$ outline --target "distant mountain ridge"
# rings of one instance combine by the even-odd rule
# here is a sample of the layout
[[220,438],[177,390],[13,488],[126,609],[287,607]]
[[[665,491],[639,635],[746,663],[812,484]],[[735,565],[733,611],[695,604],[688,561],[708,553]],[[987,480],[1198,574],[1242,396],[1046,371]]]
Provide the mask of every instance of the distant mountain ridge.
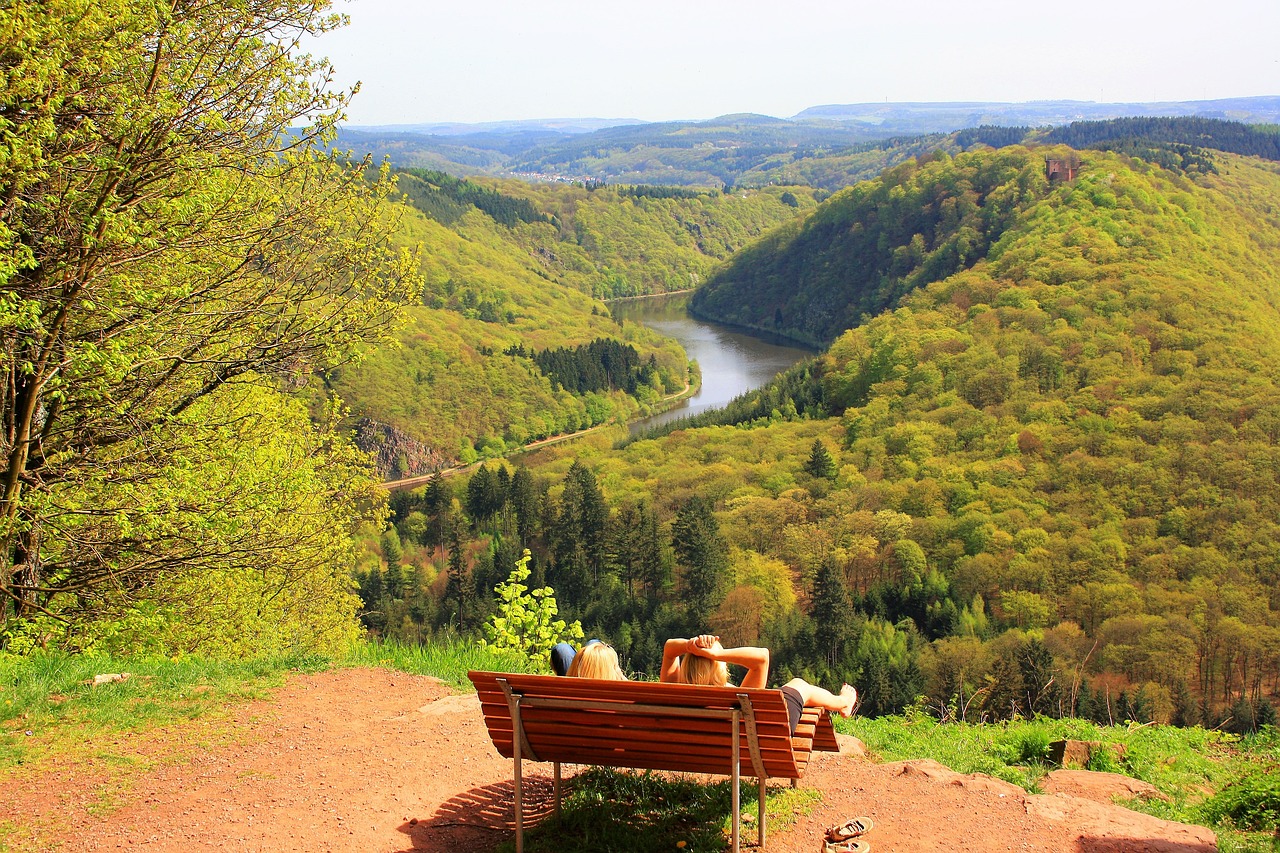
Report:
[[1151,116],[1228,120],[1251,124],[1280,124],[1280,95],[1216,100],[1141,104],[1104,104],[1076,101],[851,104],[812,107],[789,119],[755,114],[734,114],[701,121],[638,122],[632,119],[549,119],[473,124],[450,123],[341,128],[336,146],[389,159],[395,167],[436,169],[457,176],[491,175],[520,177],[526,180],[644,184],[709,188],[803,184],[833,191],[919,154],[953,145],[947,134],[978,127],[1059,128],[1075,122]]
[[1059,126],[1078,121],[1094,121],[1125,117],[1152,116],[1218,118],[1249,123],[1280,123],[1280,96],[1259,96],[1210,100],[1118,103],[1066,100],[1052,100],[1021,102],[895,102],[816,106],[804,110],[792,117],[793,122],[821,120],[872,126],[896,133],[945,132],[983,125]]
[[[1022,102],[873,102],[811,106],[788,118],[756,114],[729,114],[709,119],[695,119],[653,122],[632,118],[583,117],[465,122],[428,122],[381,125],[345,125],[344,130],[367,134],[397,133],[454,136],[548,132],[574,135],[618,127],[659,124],[697,124],[716,121],[754,119],[772,122],[863,122],[880,126],[902,124],[909,121],[937,125],[927,132],[948,132],[982,124],[1057,125],[1083,120],[1095,120],[1131,116],[1193,116],[1228,119],[1248,123],[1280,123],[1280,95],[1189,101],[1133,102],[1101,102],[1070,100],[1041,100]],[[914,124],[909,132],[920,132]]]

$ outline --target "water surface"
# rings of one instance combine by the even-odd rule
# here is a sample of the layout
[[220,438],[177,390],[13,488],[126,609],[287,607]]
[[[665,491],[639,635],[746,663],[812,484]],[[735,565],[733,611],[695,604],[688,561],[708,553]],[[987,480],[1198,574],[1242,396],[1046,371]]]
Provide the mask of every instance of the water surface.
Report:
[[633,422],[630,427],[633,434],[661,424],[723,406],[739,395],[762,386],[795,363],[815,353],[811,350],[694,318],[687,313],[687,294],[618,302],[611,307],[614,318],[638,322],[680,342],[690,359],[698,362],[702,373],[702,385],[699,391],[670,410]]

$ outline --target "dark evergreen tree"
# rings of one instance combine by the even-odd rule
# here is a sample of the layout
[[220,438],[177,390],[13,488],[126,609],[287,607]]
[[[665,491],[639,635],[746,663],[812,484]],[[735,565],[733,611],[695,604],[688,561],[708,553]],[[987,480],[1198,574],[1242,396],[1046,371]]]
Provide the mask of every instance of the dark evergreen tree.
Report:
[[836,565],[834,558],[829,557],[821,564],[815,581],[814,592],[810,615],[814,622],[817,642],[828,666],[834,669],[842,655],[844,645],[848,639],[852,623],[852,613],[849,596],[843,573]]
[[539,527],[540,511],[541,502],[530,471],[523,464],[515,471],[509,490],[509,503],[515,518],[515,527],[519,548],[528,547]]
[[466,614],[467,606],[473,594],[473,586],[464,557],[463,551],[461,523],[455,519],[449,524],[446,536],[449,558],[445,598],[455,606],[457,628],[460,633],[465,631],[467,623]]
[[566,476],[565,485],[551,532],[551,545],[554,557],[553,584],[565,603],[578,607],[585,607],[589,591],[606,566],[608,555],[608,512],[592,471],[580,462],[574,462]]
[[640,553],[639,541],[641,537],[641,516],[643,504],[638,507],[630,502],[620,507],[614,523],[611,528],[609,561],[625,588],[629,600],[634,601],[637,581],[642,577],[644,569],[643,557]]
[[1096,721],[1098,717],[1097,699],[1096,695],[1090,688],[1087,682],[1083,682],[1079,685],[1076,695],[1073,711],[1074,716],[1080,719]]
[[661,595],[671,585],[671,568],[665,555],[660,536],[657,518],[651,507],[641,503],[640,507],[638,535],[636,539],[637,557],[640,568],[640,579],[647,595],[652,599]]
[[430,477],[425,488],[422,505],[424,513],[428,516],[429,522],[426,535],[426,546],[434,548],[444,545],[446,541],[448,516],[453,497],[449,487],[440,472],[436,471]]
[[837,466],[830,453],[821,439],[815,439],[811,449],[810,455],[804,466],[804,471],[815,478],[822,479],[831,479],[835,477],[837,472]]
[[1018,664],[1015,652],[1006,651],[995,658],[981,704],[984,716],[992,720],[1006,720],[1025,714],[1026,710],[1022,705],[1026,691],[1023,684],[1021,669]]
[[860,657],[860,674],[857,685],[860,696],[860,712],[867,716],[881,716],[893,712],[893,687],[891,679],[889,662],[882,649],[873,645],[866,654]]
[[362,623],[367,630],[380,634],[385,627],[384,594],[383,576],[381,570],[375,566],[359,579],[358,592],[363,605],[361,611],[360,618]]
[[468,483],[466,503],[467,513],[477,527],[491,523],[500,510],[505,499],[505,493],[501,490],[497,476],[489,467],[482,465],[476,471]]
[[707,619],[726,594],[727,547],[722,537],[710,503],[703,497],[695,495],[677,509],[672,528],[672,546],[681,575],[684,600],[689,615],[696,623],[705,627]]
[[399,562],[395,562],[388,565],[384,578],[384,586],[387,597],[393,600],[402,599],[404,590],[403,573],[402,568]]
[[1199,706],[1186,681],[1180,680],[1174,688],[1174,710],[1171,722],[1174,726],[1189,727],[1200,725],[1201,721]]

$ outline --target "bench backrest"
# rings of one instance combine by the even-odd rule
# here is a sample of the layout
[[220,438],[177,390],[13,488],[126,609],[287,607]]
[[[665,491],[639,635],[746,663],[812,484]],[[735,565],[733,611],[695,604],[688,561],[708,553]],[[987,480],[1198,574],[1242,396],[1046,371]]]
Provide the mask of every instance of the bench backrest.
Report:
[[736,708],[740,716],[738,751],[743,774],[778,778],[799,778],[813,748],[836,749],[834,733],[825,714],[807,712],[793,737],[790,730],[786,705],[780,690],[701,686],[646,682],[623,682],[553,676],[471,671],[468,675],[476,688],[488,730],[496,749],[505,757],[513,757],[513,711],[519,715],[525,738],[520,749],[523,757],[539,761],[724,774],[731,774],[731,714]]

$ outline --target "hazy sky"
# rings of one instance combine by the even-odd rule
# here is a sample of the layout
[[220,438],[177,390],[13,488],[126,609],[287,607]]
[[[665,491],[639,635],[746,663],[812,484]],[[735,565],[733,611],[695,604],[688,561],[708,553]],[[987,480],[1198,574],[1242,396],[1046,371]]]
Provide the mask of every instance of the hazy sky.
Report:
[[977,2],[826,0],[590,0],[335,0],[335,10],[351,16],[349,27],[323,37],[311,50],[334,61],[342,84],[363,83],[347,115],[353,125],[571,117],[699,119],[742,111],[788,118],[808,106],[881,101],[1014,101],[1068,99],[1104,102],[1186,100],[1280,94],[1280,0],[1221,0],[1193,3],[1183,0],[984,0]]

